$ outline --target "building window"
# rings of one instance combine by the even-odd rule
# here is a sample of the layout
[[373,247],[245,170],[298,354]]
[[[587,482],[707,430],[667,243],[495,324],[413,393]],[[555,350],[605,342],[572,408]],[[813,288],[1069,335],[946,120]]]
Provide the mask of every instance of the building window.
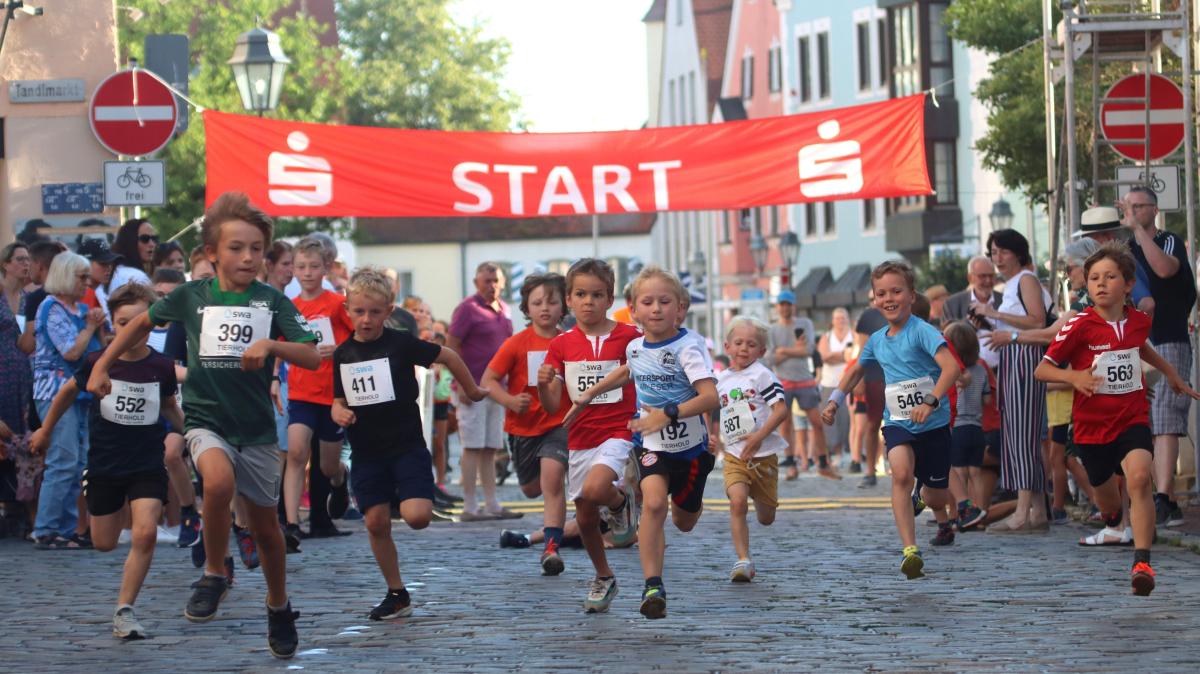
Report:
[[751,100],[753,93],[754,59],[752,54],[748,54],[743,57],[741,66],[741,80],[742,98],[745,100]]
[[670,79],[669,84],[668,100],[669,106],[668,125],[672,126],[676,124],[677,114],[676,83],[674,79]]
[[891,9],[893,32],[893,67],[892,71],[894,95],[900,97],[915,94],[923,89],[921,75],[917,20],[918,10],[916,4]]
[[546,260],[543,265],[546,269],[547,273],[554,273],[564,275],[569,269],[571,264],[570,260],[560,258],[554,259]]
[[887,80],[888,65],[887,32],[887,23],[886,18],[881,18],[877,20],[877,53],[878,69],[877,78],[878,86],[882,87],[886,86]]
[[954,142],[933,142],[933,171],[935,195],[937,204],[957,204],[956,155]]
[[396,270],[399,289],[397,299],[405,298],[414,294],[413,275],[413,271]]
[[928,7],[929,63],[929,86],[938,86],[951,80],[953,76],[951,43],[944,20],[944,15],[947,5],[943,3],[930,3]]
[[805,236],[809,238],[814,238],[818,236],[817,209],[816,204],[807,202],[804,206],[805,210]]
[[722,219],[722,239],[721,243],[726,244],[732,243],[731,232],[731,224],[730,222],[731,218],[736,217],[736,212],[727,212]]
[[871,24],[867,22],[861,22],[856,25],[858,91],[869,91],[873,86],[871,49],[870,28]]
[[688,95],[687,99],[689,122],[693,124],[697,122],[696,113],[696,108],[695,75],[695,71],[689,71],[687,85]]
[[781,65],[782,51],[780,45],[775,45],[769,51],[769,92],[776,93],[782,90],[782,69]]
[[779,235],[779,208],[776,204],[770,207],[769,214],[769,219],[770,235],[775,236]]
[[799,38],[797,45],[798,63],[799,93],[801,102],[809,102],[812,98],[811,70],[810,65],[810,38],[806,36]]
[[817,33],[817,61],[818,97],[822,99],[829,98],[831,94],[830,87],[830,55],[829,32]]
[[744,231],[758,231],[758,208],[746,208],[740,210],[739,217],[739,230]]
[[876,204],[874,200],[862,200],[863,220],[863,233],[873,233],[877,231]]
[[836,236],[836,225],[835,202],[824,202],[823,206],[824,214],[824,236],[829,237]]

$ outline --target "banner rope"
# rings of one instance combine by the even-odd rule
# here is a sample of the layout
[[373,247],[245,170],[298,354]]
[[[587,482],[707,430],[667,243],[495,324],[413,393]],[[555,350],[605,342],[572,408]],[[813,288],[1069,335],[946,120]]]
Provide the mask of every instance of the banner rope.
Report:
[[[931,102],[935,108],[940,108],[937,96],[937,89],[954,83],[959,78],[953,77],[924,90],[922,93],[930,96]],[[1013,49],[998,55],[993,61],[998,61],[1013,55],[1043,40],[1043,36],[1038,36]]]
[[133,69],[140,73],[148,75],[162,84],[170,91],[188,104],[198,112],[203,113],[206,108],[196,103],[184,93],[180,91],[153,71],[144,68],[134,67]]

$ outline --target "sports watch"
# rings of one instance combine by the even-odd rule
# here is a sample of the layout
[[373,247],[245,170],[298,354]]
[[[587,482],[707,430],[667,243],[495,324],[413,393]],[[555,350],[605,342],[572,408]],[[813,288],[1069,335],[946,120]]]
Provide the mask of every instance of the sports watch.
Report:
[[678,422],[679,409],[677,403],[668,403],[663,407],[663,411],[673,423]]

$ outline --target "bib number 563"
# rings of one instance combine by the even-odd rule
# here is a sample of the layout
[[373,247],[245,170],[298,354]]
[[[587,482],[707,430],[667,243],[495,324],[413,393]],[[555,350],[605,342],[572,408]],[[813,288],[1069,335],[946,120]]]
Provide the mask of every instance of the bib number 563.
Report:
[[1110,383],[1119,383],[1132,381],[1134,377],[1134,368],[1132,364],[1112,366],[1107,368],[1107,381]]

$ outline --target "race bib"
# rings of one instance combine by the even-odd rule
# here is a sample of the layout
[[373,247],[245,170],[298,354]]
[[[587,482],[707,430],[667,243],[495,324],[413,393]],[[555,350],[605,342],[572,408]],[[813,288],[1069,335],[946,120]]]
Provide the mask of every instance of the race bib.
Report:
[[913,409],[922,404],[926,396],[931,396],[933,389],[934,383],[931,377],[928,376],[885,386],[885,398],[891,420],[909,420]]
[[145,426],[157,423],[160,415],[160,386],[158,382],[142,383],[132,383],[113,379],[111,383],[111,393],[100,400],[101,417],[115,424],[129,426]]
[[310,330],[316,334],[318,338],[317,345],[332,345],[336,346],[336,341],[332,327],[332,323],[330,318],[325,316],[321,316],[307,319]]
[[651,451],[672,453],[685,451],[694,447],[701,443],[706,437],[702,415],[677,420],[656,433],[643,435],[643,447]]
[[1104,379],[1096,393],[1101,394],[1117,395],[1142,390],[1142,374],[1139,349],[1126,349],[1117,351],[1110,351],[1097,355],[1094,360],[1093,369],[1093,374]]
[[340,374],[345,396],[350,407],[372,405],[396,400],[389,361],[387,357],[373,360],[340,365]]
[[538,379],[538,372],[544,362],[548,351],[529,351],[527,354],[527,385],[536,387]]
[[750,434],[755,429],[755,422],[749,402],[744,400],[738,400],[721,409],[720,418],[720,425],[722,438],[726,444],[733,444]]
[[272,311],[256,307],[241,307],[209,306],[204,308],[201,325],[199,356],[203,358],[240,358],[248,347],[255,341],[269,338],[272,319]]
[[[579,402],[584,392],[620,366],[620,362],[616,359],[607,361],[571,361],[565,363],[565,380],[571,402]],[[623,389],[619,388],[598,396],[591,401],[592,404],[612,404],[622,401]]]

